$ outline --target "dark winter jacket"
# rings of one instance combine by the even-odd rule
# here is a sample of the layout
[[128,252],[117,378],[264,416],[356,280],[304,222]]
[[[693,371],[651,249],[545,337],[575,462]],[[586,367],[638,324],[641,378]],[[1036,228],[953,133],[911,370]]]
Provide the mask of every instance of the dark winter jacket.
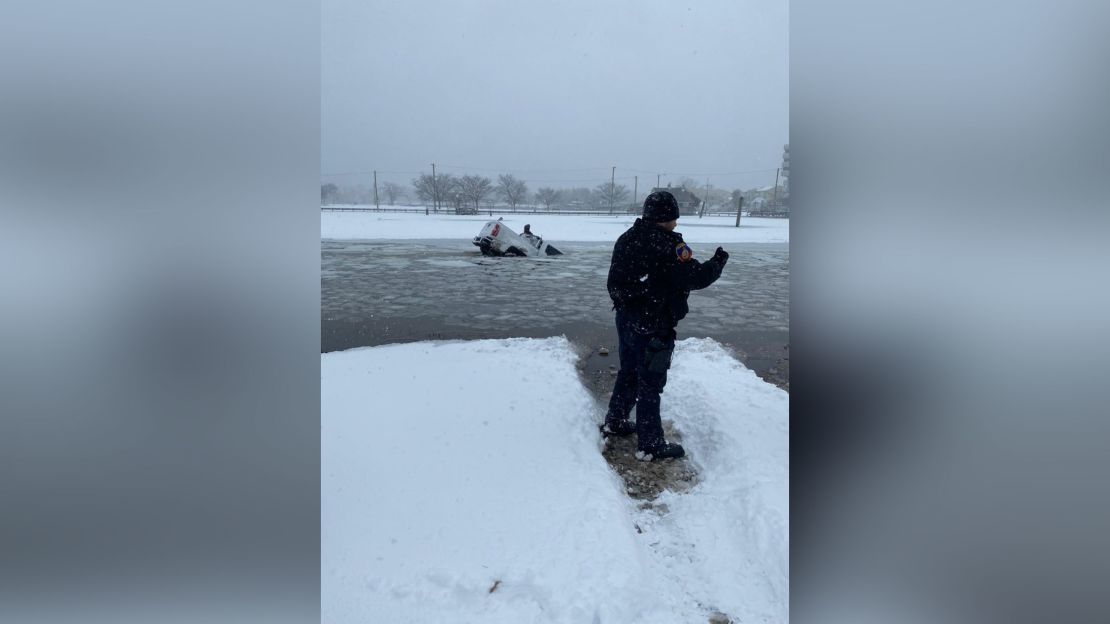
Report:
[[670,333],[689,310],[687,300],[690,291],[705,288],[718,279],[724,264],[715,257],[703,263],[693,259],[693,253],[677,232],[669,232],[656,224],[637,219],[631,228],[619,237],[614,247],[607,283],[608,291],[616,309],[627,312],[646,333]]

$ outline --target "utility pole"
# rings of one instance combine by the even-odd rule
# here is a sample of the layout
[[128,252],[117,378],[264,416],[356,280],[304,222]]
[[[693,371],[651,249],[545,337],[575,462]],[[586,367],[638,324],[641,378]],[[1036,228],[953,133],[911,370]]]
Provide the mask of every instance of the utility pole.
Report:
[[380,210],[377,179],[376,170],[373,172],[374,184],[374,198],[376,210]]
[[782,168],[776,168],[776,177],[774,190],[773,201],[774,210],[778,211],[778,201],[777,201],[779,181],[779,175]]
[[655,175],[655,188],[659,188],[659,176],[663,175],[662,173],[658,173],[656,174]]
[[610,216],[613,212],[614,199],[615,195],[615,166],[613,166],[611,170],[611,183],[609,191],[610,207]]
[[433,184],[433,200],[434,210],[438,215],[438,184],[436,180],[435,164],[431,163],[432,168]]
[[708,206],[709,194],[709,178],[707,177],[705,197],[703,201],[702,208],[699,218],[703,216]]
[[743,197],[741,194],[738,199],[736,218],[736,222],[735,227],[740,227],[741,213],[742,206],[743,202]]
[[633,209],[638,203],[638,176],[634,176],[634,200],[632,205]]

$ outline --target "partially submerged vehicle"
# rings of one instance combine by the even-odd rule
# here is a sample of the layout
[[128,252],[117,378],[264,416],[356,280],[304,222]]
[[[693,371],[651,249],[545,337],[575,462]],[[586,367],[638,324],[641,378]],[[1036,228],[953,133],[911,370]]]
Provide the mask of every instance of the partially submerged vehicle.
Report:
[[523,235],[517,233],[500,221],[488,221],[472,242],[478,247],[483,255],[492,256],[544,256],[563,255],[561,251],[552,246],[539,237],[529,232]]

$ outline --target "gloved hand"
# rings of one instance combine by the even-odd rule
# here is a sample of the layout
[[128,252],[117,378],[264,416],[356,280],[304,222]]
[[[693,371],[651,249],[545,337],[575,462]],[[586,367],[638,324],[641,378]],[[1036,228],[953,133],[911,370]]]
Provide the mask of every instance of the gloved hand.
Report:
[[713,257],[713,259],[717,260],[721,265],[723,267],[729,258],[729,254],[721,247],[718,247]]

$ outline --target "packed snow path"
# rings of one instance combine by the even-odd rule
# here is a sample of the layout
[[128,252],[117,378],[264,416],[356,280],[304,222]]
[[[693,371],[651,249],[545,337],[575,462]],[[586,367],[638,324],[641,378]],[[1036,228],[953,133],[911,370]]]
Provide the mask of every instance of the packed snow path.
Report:
[[322,598],[324,622],[688,622],[702,624],[717,610],[740,622],[781,622],[787,620],[787,393],[758,379],[711,339],[680,341],[663,404],[663,417],[675,422],[699,475],[696,486],[680,494],[665,492],[651,509],[641,509],[623,492],[623,485],[601,456],[597,430],[602,408],[579,382],[574,349],[565,338],[414,343],[322,354]]

